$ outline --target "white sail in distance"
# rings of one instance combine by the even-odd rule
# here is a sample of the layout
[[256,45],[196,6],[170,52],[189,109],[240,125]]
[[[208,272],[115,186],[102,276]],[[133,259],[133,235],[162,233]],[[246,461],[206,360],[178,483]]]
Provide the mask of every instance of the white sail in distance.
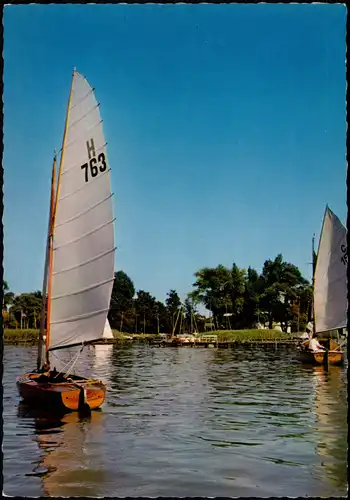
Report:
[[346,327],[347,323],[347,263],[348,259],[347,252],[347,233],[346,229],[336,215],[327,206],[325,213],[317,257],[314,281],[314,304],[316,332],[323,332]]
[[61,172],[58,179],[55,219],[53,234],[52,286],[49,346],[50,350],[74,345],[103,338],[114,278],[114,244],[113,211],[111,195],[110,172],[99,107],[93,90],[83,76],[74,71],[70,98],[67,115],[66,134],[61,155]]
[[106,321],[103,333],[103,339],[113,339],[114,337],[113,333],[110,326],[108,319],[106,319]]

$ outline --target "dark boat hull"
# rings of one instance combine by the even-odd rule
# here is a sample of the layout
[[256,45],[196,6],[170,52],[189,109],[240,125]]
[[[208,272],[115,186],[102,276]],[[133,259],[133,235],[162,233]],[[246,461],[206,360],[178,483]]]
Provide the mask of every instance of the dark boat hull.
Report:
[[[302,363],[307,364],[322,365],[326,363],[325,356],[325,352],[313,352],[305,350],[301,350],[299,353],[299,359]],[[328,351],[328,365],[340,365],[344,364],[344,353],[341,351]]]
[[98,409],[103,403],[105,398],[106,386],[100,381],[74,376],[69,377],[72,381],[65,381],[55,382],[52,378],[45,381],[38,381],[40,374],[36,373],[27,373],[17,379],[16,383],[20,395],[25,402],[29,404],[46,408],[50,407],[65,411],[75,411],[79,410],[79,398],[81,394],[81,389],[84,390],[85,401],[88,405],[90,409]]
[[328,349],[328,360],[327,360],[325,351],[313,352],[308,349],[309,341],[304,341],[299,351],[299,359],[302,363],[307,364],[322,365],[327,363],[329,365],[340,365],[344,364],[344,352],[340,349],[340,345],[332,339],[324,339],[320,338],[319,341],[321,345]]

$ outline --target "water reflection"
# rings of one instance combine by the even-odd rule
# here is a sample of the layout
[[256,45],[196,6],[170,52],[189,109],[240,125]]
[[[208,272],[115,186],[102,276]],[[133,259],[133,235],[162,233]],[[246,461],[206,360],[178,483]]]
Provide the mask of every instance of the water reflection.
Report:
[[80,418],[77,413],[71,413],[64,415],[59,415],[46,412],[32,410],[21,402],[18,407],[18,418],[25,420],[24,426],[32,430],[41,453],[40,459],[34,462],[33,472],[25,475],[41,477],[43,494],[50,496],[94,496],[103,495],[103,484],[106,479],[106,474],[98,466],[98,459],[91,460],[87,446],[88,442],[93,442],[96,455],[96,446],[101,439],[100,433],[103,416],[102,411],[93,411],[89,417]]
[[314,445],[321,460],[315,463],[308,472],[317,479],[328,480],[322,491],[335,495],[335,487],[346,491],[347,469],[346,465],[347,427],[346,371],[340,367],[331,367],[328,372],[322,367],[306,367],[295,362],[293,356],[287,357],[288,349],[269,349],[265,350],[254,348],[246,349],[236,348],[234,352],[217,350],[208,366],[208,381],[211,387],[211,391],[208,397],[208,410],[210,417],[207,422],[211,425],[206,437],[202,437],[214,447],[226,448],[230,447],[241,457],[261,460],[259,468],[264,469],[264,463],[271,462],[277,464],[298,467],[306,471],[312,460],[312,450],[310,445]]
[[14,495],[97,496],[292,496],[337,496],[346,494],[346,460],[347,430],[346,369],[332,366],[327,374],[322,367],[306,367],[294,361],[290,349],[279,348],[261,349],[163,349],[129,345],[124,347],[104,346],[84,350],[76,366],[76,373],[92,375],[104,380],[108,388],[105,404],[99,412],[92,412],[90,420],[82,420],[74,413],[63,416],[34,413],[20,403],[14,384],[22,363],[28,367],[35,363],[36,348],[6,347],[4,358],[4,463],[5,493]]
[[321,460],[321,467],[319,471],[320,478],[326,473],[328,479],[335,486],[340,488],[347,484],[347,465],[344,461],[347,451],[348,436],[347,431],[347,382],[345,370],[340,367],[335,366],[326,371],[321,367],[313,367],[313,379],[315,390],[314,410],[316,418],[314,423],[318,438],[316,446],[317,452]]

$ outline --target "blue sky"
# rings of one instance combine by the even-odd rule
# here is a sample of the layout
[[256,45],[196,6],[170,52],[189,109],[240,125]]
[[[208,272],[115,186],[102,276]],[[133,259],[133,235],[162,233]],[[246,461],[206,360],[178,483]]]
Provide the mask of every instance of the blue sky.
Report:
[[346,197],[345,35],[346,9],[343,5],[221,5],[13,5],[5,7],[4,24],[4,214],[5,247],[4,272],[11,289],[18,293],[41,288],[53,149],[60,147],[73,66],[86,76],[100,101],[112,175],[116,221],[116,269],[122,269],[132,278],[137,289],[145,289],[163,301],[169,288],[175,288],[183,299],[194,281],[193,272],[204,266],[228,265],[251,266],[260,271],[264,261],[280,253],[310,278],[311,236],[315,232],[318,237],[326,202],[345,223],[347,214]]

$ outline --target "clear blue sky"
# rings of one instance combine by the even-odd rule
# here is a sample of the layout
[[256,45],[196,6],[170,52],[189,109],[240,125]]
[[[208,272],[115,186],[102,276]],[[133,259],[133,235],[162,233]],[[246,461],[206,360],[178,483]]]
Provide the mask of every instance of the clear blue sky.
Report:
[[346,9],[343,5],[48,5],[6,6],[4,16],[4,183],[5,276],[15,293],[41,289],[53,149],[60,147],[73,66],[86,76],[100,101],[112,173],[116,222],[116,270],[123,269],[133,280],[137,289],[145,289],[163,301],[169,288],[175,288],[183,298],[194,281],[193,273],[201,267],[236,263],[241,267],[254,266],[259,272],[265,260],[282,253],[285,259],[297,265],[308,278],[312,233],[319,234],[326,202],[345,223],[347,214],[346,197],[345,35]]

